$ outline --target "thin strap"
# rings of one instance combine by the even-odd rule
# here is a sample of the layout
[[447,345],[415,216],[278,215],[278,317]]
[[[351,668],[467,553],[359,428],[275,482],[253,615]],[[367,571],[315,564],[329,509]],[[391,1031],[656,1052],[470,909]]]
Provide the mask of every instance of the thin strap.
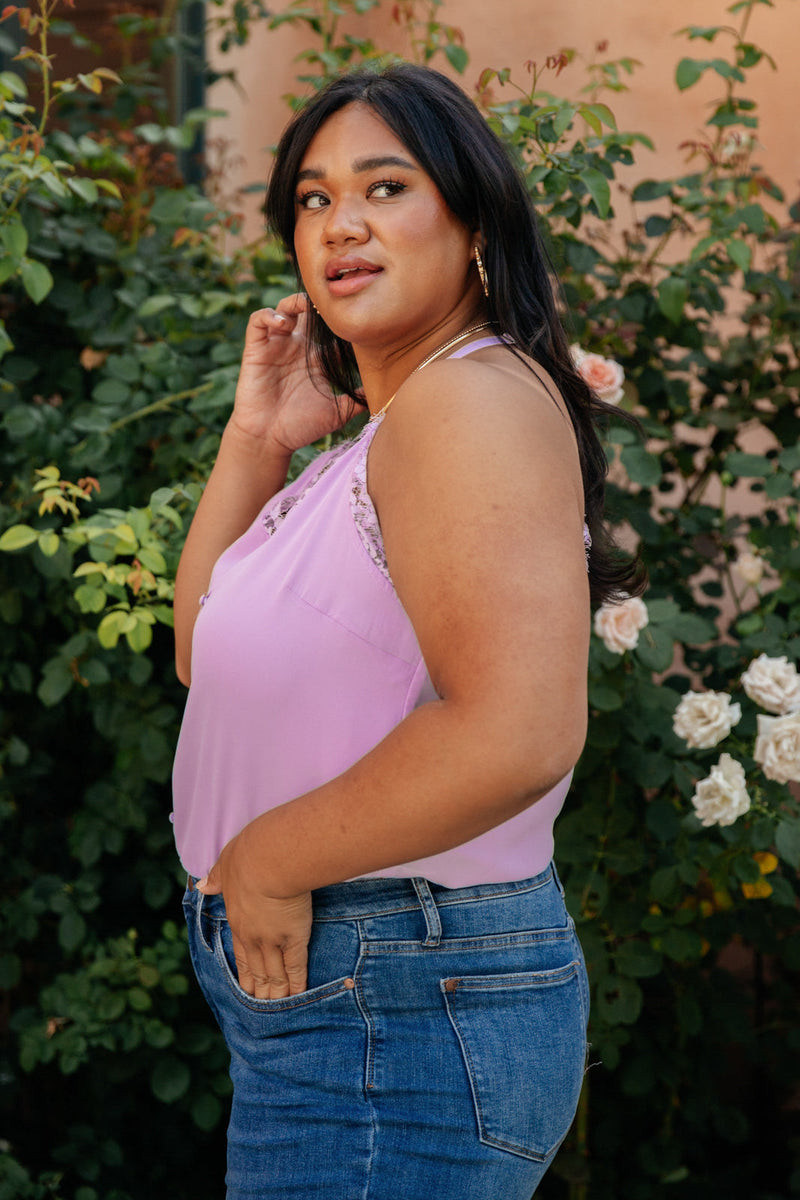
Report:
[[459,358],[470,354],[475,351],[494,345],[506,344],[512,339],[495,335],[491,335],[469,343],[465,346],[455,350],[448,358]]

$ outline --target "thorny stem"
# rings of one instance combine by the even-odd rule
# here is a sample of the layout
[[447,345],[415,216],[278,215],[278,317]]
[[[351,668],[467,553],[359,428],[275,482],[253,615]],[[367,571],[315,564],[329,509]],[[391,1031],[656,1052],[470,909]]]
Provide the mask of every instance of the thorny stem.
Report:
[[[596,854],[587,878],[585,886],[581,896],[580,907],[581,916],[585,914],[594,879],[598,872],[599,867],[605,856],[608,835],[607,830],[599,836]],[[614,806],[616,791],[616,775],[612,772],[610,776],[607,805],[608,821],[610,821]]]
[[51,100],[50,73],[50,67],[47,57],[50,13],[45,0],[40,0],[40,11],[41,19],[39,40],[40,44],[41,66],[43,89],[43,102],[41,118],[38,130],[40,137],[44,134],[47,122]]
[[[208,381],[196,387],[165,396],[112,422],[104,432],[113,433],[133,422],[153,414],[168,409],[172,404],[201,395],[211,389],[214,381]],[[72,448],[72,453],[81,451],[86,446],[86,438]]]
[[142,418],[169,408],[173,404],[183,400],[193,398],[211,389],[213,381],[208,381],[204,384],[162,397],[155,401],[116,420],[109,425],[107,432],[115,432],[127,425]]

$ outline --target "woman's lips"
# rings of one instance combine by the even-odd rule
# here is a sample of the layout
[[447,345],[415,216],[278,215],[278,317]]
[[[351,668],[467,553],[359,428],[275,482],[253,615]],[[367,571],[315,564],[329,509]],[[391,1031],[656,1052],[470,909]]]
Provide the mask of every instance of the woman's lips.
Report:
[[331,294],[336,297],[346,297],[361,291],[383,272],[381,267],[360,265],[349,268],[345,268],[333,278],[328,278],[328,287]]

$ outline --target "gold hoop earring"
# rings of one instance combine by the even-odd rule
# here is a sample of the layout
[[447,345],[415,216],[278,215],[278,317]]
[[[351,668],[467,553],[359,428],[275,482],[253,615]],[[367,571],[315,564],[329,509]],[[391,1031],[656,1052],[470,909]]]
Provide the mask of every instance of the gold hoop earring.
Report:
[[479,247],[476,245],[474,249],[474,256],[484,294],[487,299],[489,298],[489,287],[488,278]]

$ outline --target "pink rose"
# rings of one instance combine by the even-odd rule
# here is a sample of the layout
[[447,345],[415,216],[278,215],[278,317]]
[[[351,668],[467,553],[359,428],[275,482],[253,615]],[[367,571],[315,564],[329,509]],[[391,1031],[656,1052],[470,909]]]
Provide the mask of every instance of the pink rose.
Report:
[[615,360],[596,354],[580,352],[580,356],[573,356],[579,374],[600,399],[611,404],[617,404],[623,397],[624,369]]

